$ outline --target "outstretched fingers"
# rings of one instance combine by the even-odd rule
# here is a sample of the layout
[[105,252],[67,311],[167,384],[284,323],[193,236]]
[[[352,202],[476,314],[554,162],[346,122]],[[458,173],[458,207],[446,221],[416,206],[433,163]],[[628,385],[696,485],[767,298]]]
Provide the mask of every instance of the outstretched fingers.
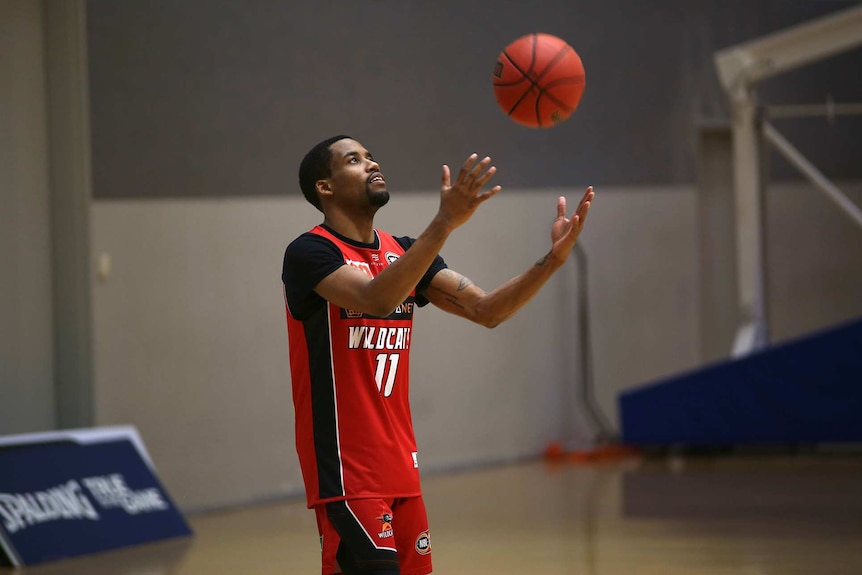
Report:
[[448,165],[444,164],[442,168],[442,172],[441,185],[443,188],[447,188],[451,187],[451,173],[450,169]]
[[482,192],[482,189],[497,172],[497,168],[490,165],[492,159],[487,156],[479,160],[478,155],[474,153],[469,156],[462,166],[455,182],[450,186],[457,189],[461,192],[473,198],[485,201],[500,191],[502,187],[496,186],[489,190]]
[[587,188],[587,189],[582,199],[579,203],[578,207],[575,213],[575,217],[578,217],[578,223],[582,226],[585,221],[590,208],[591,202],[595,195],[591,186]]
[[494,196],[501,191],[502,187],[497,185],[485,190],[485,187],[496,173],[496,167],[490,165],[491,161],[490,157],[485,157],[480,160],[476,154],[471,154],[461,167],[457,178],[453,182],[451,171],[447,165],[443,166],[441,191],[440,216],[452,229],[461,225],[469,219],[476,210],[478,206]]
[[481,203],[489,199],[501,191],[502,187],[499,185],[497,185],[492,188],[486,191],[481,193],[476,196],[477,200]]
[[574,244],[583,228],[594,194],[591,186],[589,187],[582,198],[573,214],[568,218],[566,214],[567,204],[566,198],[563,196],[558,197],[557,204],[557,217],[552,226],[552,238],[556,250],[560,253],[571,248]]
[[477,162],[478,155],[472,154],[464,164],[459,175],[458,182],[473,188],[481,187],[496,170],[495,167],[490,168],[490,176],[486,169],[490,164],[491,158],[486,156],[482,160]]
[[[496,172],[497,170],[496,166],[492,166],[474,182],[473,187],[477,189],[481,189],[490,179]],[[489,163],[491,158],[488,158]]]
[[475,178],[475,172],[477,168],[477,163],[479,166],[482,162],[477,162],[478,158],[477,154],[474,153],[469,156],[460,169],[457,181],[458,184],[468,184],[471,180]]

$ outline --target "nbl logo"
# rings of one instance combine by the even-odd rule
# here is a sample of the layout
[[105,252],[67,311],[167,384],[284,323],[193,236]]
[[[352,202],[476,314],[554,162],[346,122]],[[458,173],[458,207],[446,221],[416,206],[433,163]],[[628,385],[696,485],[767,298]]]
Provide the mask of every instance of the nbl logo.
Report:
[[386,252],[385,257],[386,261],[390,264],[391,264],[396,261],[399,257],[399,255],[392,252]]
[[431,545],[429,532],[427,530],[420,533],[416,541],[415,548],[416,552],[422,555],[428,555],[431,551]]

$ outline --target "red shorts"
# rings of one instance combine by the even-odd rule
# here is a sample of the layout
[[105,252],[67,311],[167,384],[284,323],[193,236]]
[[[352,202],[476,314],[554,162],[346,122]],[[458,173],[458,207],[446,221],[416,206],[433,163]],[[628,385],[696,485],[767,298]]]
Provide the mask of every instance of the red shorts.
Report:
[[342,573],[343,564],[348,564],[360,569],[400,570],[401,575],[426,575],[432,572],[430,539],[425,505],[421,496],[397,499],[360,499],[335,502],[314,506],[322,548],[322,575]]

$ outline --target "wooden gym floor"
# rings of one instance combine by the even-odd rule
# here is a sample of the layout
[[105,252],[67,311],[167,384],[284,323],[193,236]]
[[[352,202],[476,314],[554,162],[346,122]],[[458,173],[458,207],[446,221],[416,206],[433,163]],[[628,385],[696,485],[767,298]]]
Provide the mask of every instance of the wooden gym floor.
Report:
[[[426,477],[424,483],[431,528],[435,573],[439,575],[539,574],[544,575],[774,575],[859,575],[862,571],[862,457],[814,456],[754,456],[635,459],[594,464],[550,465],[541,461]],[[318,540],[313,515],[301,501],[294,500],[187,517],[196,535],[188,539],[157,543],[13,571],[0,568],[0,574],[57,575],[273,575],[319,573]]]

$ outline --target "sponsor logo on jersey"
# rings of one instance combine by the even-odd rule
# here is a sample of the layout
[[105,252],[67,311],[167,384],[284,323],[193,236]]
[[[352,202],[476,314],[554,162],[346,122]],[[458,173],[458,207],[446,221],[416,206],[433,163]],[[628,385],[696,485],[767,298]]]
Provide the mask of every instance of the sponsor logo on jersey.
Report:
[[415,546],[416,552],[422,555],[428,555],[431,551],[431,543],[430,538],[429,531],[425,530],[419,534],[416,540]]
[[415,296],[410,296],[401,304],[390,315],[385,318],[380,318],[354,310],[350,310],[342,308],[340,314],[342,319],[355,319],[360,318],[377,319],[400,320],[411,320],[415,309]]
[[392,521],[393,519],[391,514],[386,513],[376,519],[381,522],[380,532],[378,533],[378,537],[381,539],[393,537]]

